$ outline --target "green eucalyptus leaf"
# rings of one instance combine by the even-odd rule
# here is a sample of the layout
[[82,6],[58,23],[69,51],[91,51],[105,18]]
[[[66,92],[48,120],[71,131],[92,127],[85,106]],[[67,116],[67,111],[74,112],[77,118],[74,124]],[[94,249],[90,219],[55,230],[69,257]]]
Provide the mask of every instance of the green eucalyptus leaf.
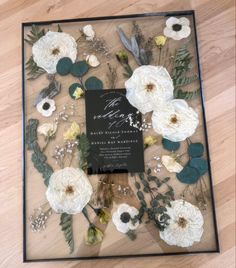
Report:
[[206,173],[208,169],[208,165],[207,161],[203,158],[199,157],[195,158],[192,158],[189,163],[189,167],[190,166],[198,170],[198,171],[201,176],[205,174]]
[[163,138],[162,141],[163,146],[166,150],[170,151],[174,151],[178,150],[180,146],[180,142],[173,142],[167,139]]
[[64,57],[60,59],[57,64],[56,69],[58,74],[63,76],[69,74],[71,70],[73,64],[72,60],[68,57]]
[[188,148],[188,153],[190,156],[194,158],[195,157],[201,157],[203,155],[204,151],[204,147],[202,143],[191,143]]
[[140,183],[136,182],[135,181],[135,186],[138,190],[139,189],[141,188]]
[[73,76],[78,77],[79,77],[79,78],[83,76],[88,72],[89,68],[89,66],[86,61],[79,61],[75,63],[72,66],[70,71]]
[[187,165],[188,166],[185,166],[181,172],[176,174],[176,176],[180,182],[187,184],[193,184],[197,182],[200,177],[200,175],[197,169],[194,168]]
[[87,90],[92,90],[103,89],[103,82],[101,80],[94,76],[90,77],[85,81],[85,86]]
[[139,192],[138,190],[137,195],[139,199],[140,200],[144,200],[144,196],[142,192],[140,190]]

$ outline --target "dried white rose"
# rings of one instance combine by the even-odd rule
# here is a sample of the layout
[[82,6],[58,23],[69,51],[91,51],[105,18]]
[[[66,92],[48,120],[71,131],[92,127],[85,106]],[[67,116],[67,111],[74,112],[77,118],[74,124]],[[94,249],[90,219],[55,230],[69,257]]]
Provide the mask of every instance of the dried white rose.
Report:
[[46,192],[46,196],[49,203],[53,210],[58,213],[62,213],[73,214],[80,213],[90,200],[93,191],[90,183],[86,175],[82,169],[77,169],[70,167],[65,168],[57,171],[52,174],[50,178],[48,187]]
[[161,135],[165,138],[174,142],[182,141],[194,134],[195,131],[199,123],[198,115],[191,107],[190,108],[185,100],[176,99],[169,102],[162,106],[162,108],[157,110],[153,112],[152,118],[152,122],[153,128],[157,133]]
[[56,110],[55,101],[52,99],[50,99],[46,97],[47,98],[41,99],[43,100],[39,102],[36,107],[39,113],[40,112],[43,116],[47,117],[51,116],[54,111]]
[[161,66],[157,66],[145,65],[139,67],[135,69],[131,77],[125,82],[125,86],[127,91],[126,96],[131,105],[137,108],[140,112],[144,114],[158,108],[163,105],[166,101],[173,99],[173,91],[174,89],[172,80],[167,70]]
[[92,67],[96,67],[100,65],[100,63],[95,55],[88,55],[86,58],[87,63]]
[[56,73],[56,66],[59,60],[64,57],[69,57],[74,63],[77,55],[77,44],[74,38],[70,35],[66,33],[60,32],[55,32],[49,31],[34,44],[32,48],[33,59],[39,67],[43,68],[47,73],[52,74]]
[[167,244],[171,245],[175,245],[181,247],[188,247],[192,246],[194,242],[199,242],[202,236],[203,232],[203,228],[204,220],[200,210],[195,206],[190,203],[180,199],[180,200],[171,201],[171,207],[166,207],[167,211],[165,212],[170,216],[169,224],[164,230],[160,232],[160,238],[164,240]]
[[180,173],[183,168],[183,166],[182,166],[178,163],[174,157],[167,155],[163,155],[161,159],[162,163],[169,172]]
[[139,220],[134,223],[133,224],[132,219],[139,214],[138,210],[134,207],[130,206],[127,204],[124,203],[119,205],[118,209],[114,212],[112,216],[112,220],[114,224],[119,232],[126,233],[130,230],[133,230],[137,228],[139,224]]
[[84,26],[82,30],[85,36],[86,36],[86,40],[91,41],[94,39],[95,35],[95,31],[93,29],[92,25],[88,25]]
[[166,20],[166,26],[164,29],[164,35],[175,40],[180,40],[189,36],[191,32],[191,28],[189,27],[190,23],[190,22],[187,18],[183,17],[182,17],[179,19],[175,17],[171,17]]
[[40,125],[37,130],[37,132],[41,135],[45,136],[46,137],[50,137],[54,136],[54,135],[56,132],[57,128],[57,124],[53,123],[45,123],[41,125]]

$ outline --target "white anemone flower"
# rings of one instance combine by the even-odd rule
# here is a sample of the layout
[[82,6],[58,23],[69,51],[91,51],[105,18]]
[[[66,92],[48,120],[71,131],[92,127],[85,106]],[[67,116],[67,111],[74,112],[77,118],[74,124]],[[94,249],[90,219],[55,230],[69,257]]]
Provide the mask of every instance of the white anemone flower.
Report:
[[191,32],[190,23],[189,19],[188,19],[184,17],[179,18],[179,19],[175,17],[171,17],[166,20],[166,26],[164,29],[164,35],[175,40],[180,40],[189,36]]
[[138,211],[135,207],[130,206],[127,204],[124,203],[119,205],[118,209],[114,212],[112,216],[112,220],[118,231],[122,233],[126,233],[130,230],[134,230],[138,227],[139,223],[139,221],[134,222],[131,220],[135,218],[134,217],[138,215],[139,212]]
[[171,201],[171,207],[166,207],[167,211],[166,212],[170,217],[169,221],[169,225],[163,230],[165,231],[160,231],[160,238],[165,241],[169,245],[173,245],[181,247],[188,247],[192,246],[194,242],[200,242],[203,232],[203,228],[204,220],[201,211],[195,206],[190,203],[180,199],[179,200]]
[[183,167],[183,166],[178,163],[174,157],[168,155],[164,155],[161,157],[161,161],[162,163],[169,172],[178,173],[182,171]]
[[74,63],[77,55],[77,44],[75,39],[70,35],[66,33],[62,32],[56,32],[48,31],[45,35],[40,38],[37,42],[35,42],[32,48],[33,59],[38,66],[44,69],[47,73],[52,74],[56,73],[56,66],[59,60],[64,57],[69,57]]
[[93,191],[90,183],[86,175],[82,169],[77,169],[70,167],[65,168],[57,171],[52,174],[50,178],[48,187],[46,192],[46,196],[49,203],[53,210],[58,213],[62,213],[73,214],[80,213],[90,200]]
[[190,107],[188,105],[186,100],[175,99],[165,104],[162,108],[157,110],[153,112],[152,118],[152,122],[153,128],[157,133],[161,135],[165,138],[171,141],[175,142],[182,141],[189,137],[193,135],[199,123],[198,114]]
[[85,26],[84,26],[82,30],[85,36],[86,36],[86,40],[90,41],[94,41],[93,40],[95,36],[95,31],[93,29],[92,25],[87,25]]
[[174,89],[172,80],[167,70],[161,66],[157,66],[145,65],[139,67],[135,69],[131,77],[125,82],[125,86],[127,91],[126,96],[131,105],[137,108],[140,112],[144,114],[151,111],[157,109],[167,101],[173,99],[173,91]]
[[40,112],[43,116],[47,117],[51,116],[54,111],[56,110],[55,101],[53,99],[49,99],[47,96],[46,98],[42,99],[37,105],[36,107],[39,113]]

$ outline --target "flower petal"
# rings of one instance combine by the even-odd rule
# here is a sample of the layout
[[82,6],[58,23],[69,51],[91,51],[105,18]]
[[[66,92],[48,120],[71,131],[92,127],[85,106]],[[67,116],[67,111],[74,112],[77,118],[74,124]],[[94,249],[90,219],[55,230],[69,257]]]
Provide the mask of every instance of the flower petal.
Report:
[[185,17],[181,17],[179,20],[179,23],[183,26],[189,26],[190,24],[190,23],[189,19]]
[[166,20],[166,25],[167,27],[172,29],[172,26],[175,24],[179,24],[180,22],[178,18],[174,17],[171,17]]

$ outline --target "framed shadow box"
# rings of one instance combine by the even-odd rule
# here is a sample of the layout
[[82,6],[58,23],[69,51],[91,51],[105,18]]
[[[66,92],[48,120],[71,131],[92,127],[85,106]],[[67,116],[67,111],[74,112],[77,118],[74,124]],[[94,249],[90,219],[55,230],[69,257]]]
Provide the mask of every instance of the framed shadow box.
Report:
[[205,116],[194,11],[171,12],[39,22],[22,23],[24,156],[23,192],[24,204],[23,210],[24,226],[24,261],[76,260],[81,259],[151,256],[219,252],[219,248]]

